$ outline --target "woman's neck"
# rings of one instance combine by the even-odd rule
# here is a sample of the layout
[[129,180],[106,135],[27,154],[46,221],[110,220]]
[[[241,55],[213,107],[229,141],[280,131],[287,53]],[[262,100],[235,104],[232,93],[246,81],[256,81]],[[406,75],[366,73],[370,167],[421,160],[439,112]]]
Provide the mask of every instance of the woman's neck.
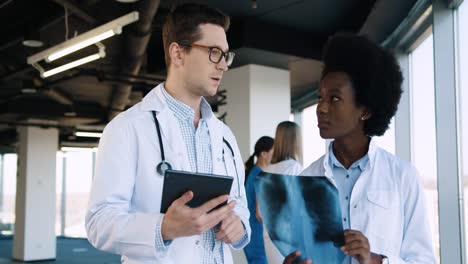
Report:
[[370,142],[370,138],[366,136],[358,137],[351,138],[337,139],[333,142],[333,152],[338,161],[347,169],[355,162],[367,154]]
[[258,159],[256,165],[257,166],[259,166],[264,172],[269,164],[263,160],[262,159]]

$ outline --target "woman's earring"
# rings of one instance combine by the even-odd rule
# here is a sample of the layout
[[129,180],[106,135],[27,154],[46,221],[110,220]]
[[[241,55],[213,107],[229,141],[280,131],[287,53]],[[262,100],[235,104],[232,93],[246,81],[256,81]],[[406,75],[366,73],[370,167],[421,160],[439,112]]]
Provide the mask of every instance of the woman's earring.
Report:
[[361,117],[361,121],[362,119],[364,122],[365,118],[366,117]]

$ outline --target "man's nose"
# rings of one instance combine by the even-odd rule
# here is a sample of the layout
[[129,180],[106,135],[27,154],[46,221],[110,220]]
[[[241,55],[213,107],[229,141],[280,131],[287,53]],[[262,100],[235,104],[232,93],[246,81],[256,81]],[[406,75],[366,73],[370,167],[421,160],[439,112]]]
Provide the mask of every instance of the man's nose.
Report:
[[220,70],[227,71],[228,69],[227,61],[225,56],[223,56],[220,61],[216,66],[216,68]]

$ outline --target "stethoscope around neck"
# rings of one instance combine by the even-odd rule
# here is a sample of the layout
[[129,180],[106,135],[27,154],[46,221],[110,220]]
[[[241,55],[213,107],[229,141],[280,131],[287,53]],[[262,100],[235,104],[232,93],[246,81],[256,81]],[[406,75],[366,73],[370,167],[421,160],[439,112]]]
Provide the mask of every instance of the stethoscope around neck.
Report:
[[[156,171],[161,177],[164,176],[165,172],[168,170],[172,170],[172,165],[168,162],[166,161],[165,156],[164,146],[162,140],[160,125],[156,115],[156,111],[152,111],[153,117],[157,132],[158,138],[161,157],[162,161],[156,166]],[[223,137],[223,142],[229,149],[231,153],[235,171],[236,174],[238,191],[236,196],[235,197],[240,200],[240,185],[236,163],[235,156],[233,149],[228,141]],[[224,147],[222,153],[223,162],[226,173],[227,175],[228,173],[225,158]]]

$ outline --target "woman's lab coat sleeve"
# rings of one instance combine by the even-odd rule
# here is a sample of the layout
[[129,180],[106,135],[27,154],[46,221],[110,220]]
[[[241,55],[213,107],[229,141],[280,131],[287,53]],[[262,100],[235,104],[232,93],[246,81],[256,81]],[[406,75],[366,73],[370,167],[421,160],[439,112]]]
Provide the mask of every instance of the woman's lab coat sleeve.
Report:
[[124,116],[118,116],[106,127],[100,141],[98,151],[91,195],[85,223],[89,241],[95,247],[102,250],[130,257],[149,258],[163,258],[167,250],[155,247],[156,225],[162,221],[162,214],[156,213],[132,213],[131,202],[135,181],[138,156],[138,146],[135,133],[129,121],[125,120]]

